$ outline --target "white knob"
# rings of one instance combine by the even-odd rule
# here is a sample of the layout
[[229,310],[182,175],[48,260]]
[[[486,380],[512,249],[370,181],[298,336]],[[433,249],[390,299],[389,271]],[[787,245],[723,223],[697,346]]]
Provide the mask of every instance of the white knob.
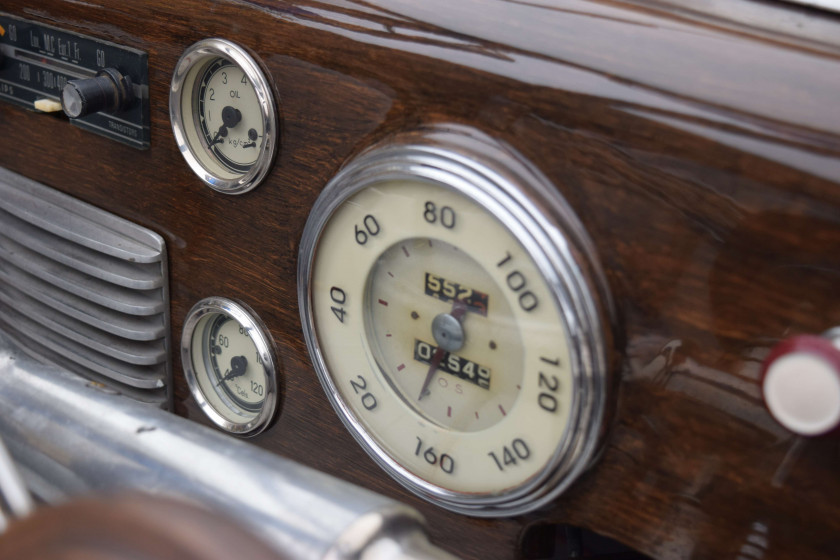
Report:
[[775,347],[765,362],[762,390],[766,406],[777,421],[792,432],[805,436],[818,436],[832,431],[840,427],[840,351],[827,339],[816,336],[798,336],[786,340]]

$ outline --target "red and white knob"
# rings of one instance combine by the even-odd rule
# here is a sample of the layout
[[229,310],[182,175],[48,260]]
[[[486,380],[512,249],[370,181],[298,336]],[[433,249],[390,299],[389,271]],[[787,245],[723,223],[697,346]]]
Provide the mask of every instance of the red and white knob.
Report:
[[784,340],[775,347],[765,361],[762,376],[762,392],[766,406],[777,421],[790,431],[803,436],[819,436],[835,430],[840,426],[840,340],[810,335],[801,335]]

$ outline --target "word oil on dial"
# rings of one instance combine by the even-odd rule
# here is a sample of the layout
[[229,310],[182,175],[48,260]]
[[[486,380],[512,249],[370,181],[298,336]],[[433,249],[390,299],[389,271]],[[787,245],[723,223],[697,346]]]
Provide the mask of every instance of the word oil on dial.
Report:
[[[583,286],[563,286],[564,278],[577,273],[575,258],[543,243],[541,225],[515,209],[507,195],[515,186],[476,178],[474,162],[421,145],[398,145],[364,153],[328,184],[314,206],[303,235],[299,265],[299,297],[305,337],[318,375],[338,414],[362,446],[391,475],[415,493],[446,508],[473,515],[507,515],[532,509],[560,492],[583,469],[594,452],[603,404],[603,348],[597,317],[587,315],[593,295]],[[580,333],[581,324],[594,325],[596,329]],[[586,305],[565,302],[570,297],[580,298]],[[580,309],[580,320],[569,320]]]

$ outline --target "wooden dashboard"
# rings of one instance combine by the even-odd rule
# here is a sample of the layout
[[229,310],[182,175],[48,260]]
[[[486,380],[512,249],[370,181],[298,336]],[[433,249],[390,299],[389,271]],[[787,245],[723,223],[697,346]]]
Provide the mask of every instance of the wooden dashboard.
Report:
[[[524,544],[530,527],[558,523],[584,527],[656,558],[836,558],[840,552],[840,445],[836,438],[801,438],[781,427],[766,410],[758,388],[762,361],[777,342],[796,334],[818,334],[840,324],[840,44],[840,15],[748,1],[734,2],[729,17],[692,11],[671,3],[572,0],[560,2],[397,0],[315,2],[156,0],[141,3],[5,0],[1,11],[148,52],[152,145],[142,151],[71,126],[64,117],[40,114],[0,102],[0,165],[158,232],[168,244],[173,345],[177,346],[186,313],[199,299],[216,295],[242,300],[258,312],[275,340],[280,366],[280,410],[273,427],[251,440],[253,444],[408,503],[425,514],[433,542],[465,558],[534,558]],[[302,335],[295,277],[300,239],[309,211],[324,185],[355,154],[393,134],[436,123],[467,124],[515,148],[546,175],[568,201],[593,240],[615,304],[617,398],[604,450],[591,469],[549,508],[516,518],[489,520],[456,515],[421,501],[385,475],[356,443],[336,417],[313,370]],[[263,184],[247,194],[230,198],[203,186],[177,151],[169,118],[169,86],[175,64],[188,45],[207,37],[228,38],[248,48],[260,59],[273,83],[280,117],[280,145],[274,167]],[[190,396],[176,352],[174,356],[174,412],[210,425]],[[785,15],[771,27],[737,16],[764,8]],[[808,36],[814,27],[835,41]]]

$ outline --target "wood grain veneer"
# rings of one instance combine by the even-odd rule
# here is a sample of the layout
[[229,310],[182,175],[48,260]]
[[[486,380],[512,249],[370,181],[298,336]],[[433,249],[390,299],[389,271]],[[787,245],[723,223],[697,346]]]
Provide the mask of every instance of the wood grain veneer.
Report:
[[[657,558],[836,558],[840,551],[840,447],[836,439],[799,439],[775,424],[761,403],[757,379],[761,360],[775,342],[796,333],[818,333],[840,323],[840,53],[829,45],[640,3],[570,1],[551,4],[460,0],[345,2],[196,1],[82,2],[3,0],[3,11],[148,51],[152,128],[151,149],[138,151],[72,127],[63,118],[32,113],[0,102],[0,164],[155,230],[166,238],[170,254],[172,327],[176,344],[186,311],[200,298],[219,295],[243,300],[257,311],[275,339],[282,372],[282,408],[274,427],[252,440],[255,444],[414,505],[427,516],[433,541],[466,558],[516,558],[524,528],[543,521],[574,523],[608,535]],[[419,501],[385,476],[342,428],[318,383],[302,340],[295,281],[298,242],[310,207],[327,180],[355,153],[393,133],[445,121],[470,125],[511,145],[548,176],[573,207],[593,238],[616,304],[620,386],[615,418],[602,458],[551,509],[514,519],[480,520],[451,514]],[[168,81],[181,52],[196,40],[215,36],[232,39],[258,55],[274,80],[281,119],[281,141],[276,165],[263,185],[248,194],[229,198],[201,185],[177,151],[168,119]],[[175,413],[208,424],[189,395],[176,357]],[[799,16],[840,30],[838,17],[796,10]]]

